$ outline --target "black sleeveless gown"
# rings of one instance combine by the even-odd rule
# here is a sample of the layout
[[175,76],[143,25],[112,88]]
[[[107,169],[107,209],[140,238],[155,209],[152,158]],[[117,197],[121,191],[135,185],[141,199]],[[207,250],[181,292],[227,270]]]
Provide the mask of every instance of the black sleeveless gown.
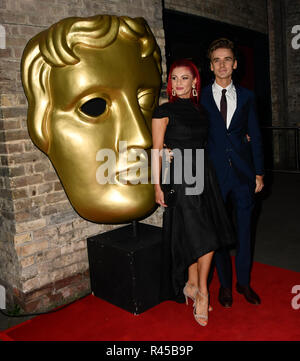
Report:
[[[161,295],[161,300],[174,300],[178,302],[184,302],[182,290],[188,278],[188,267],[200,257],[221,247],[227,247],[235,242],[234,232],[227,213],[219,188],[215,172],[212,164],[205,149],[208,135],[208,119],[203,108],[195,106],[190,99],[179,99],[172,103],[166,103],[156,108],[153,114],[153,118],[169,117],[169,122],[166,130],[164,142],[169,149],[180,149],[183,154],[184,149],[193,149],[193,172],[195,176],[196,149],[204,149],[204,188],[202,193],[197,195],[185,195],[186,186],[192,187],[185,182],[184,175],[182,184],[173,184],[176,194],[176,203],[174,207],[165,209],[163,217],[163,241],[162,264]],[[173,172],[173,161],[171,165],[171,184]]]

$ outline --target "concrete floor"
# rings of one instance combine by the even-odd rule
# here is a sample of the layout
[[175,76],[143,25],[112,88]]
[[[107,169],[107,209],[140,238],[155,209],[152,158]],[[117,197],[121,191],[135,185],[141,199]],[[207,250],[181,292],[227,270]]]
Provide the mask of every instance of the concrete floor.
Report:
[[300,272],[300,174],[275,173],[277,174],[267,174],[265,178],[265,188],[261,202],[261,207],[258,219],[256,231],[256,238],[254,256],[254,260],[266,264],[284,268],[298,272]]
[[[274,266],[285,268],[293,271],[300,272],[300,174],[274,173],[265,175],[265,187],[263,192],[257,196],[257,224],[255,238],[254,261]],[[5,317],[0,312],[0,331],[11,327],[28,319],[29,318],[19,318]],[[300,282],[300,273],[299,275],[299,284]]]

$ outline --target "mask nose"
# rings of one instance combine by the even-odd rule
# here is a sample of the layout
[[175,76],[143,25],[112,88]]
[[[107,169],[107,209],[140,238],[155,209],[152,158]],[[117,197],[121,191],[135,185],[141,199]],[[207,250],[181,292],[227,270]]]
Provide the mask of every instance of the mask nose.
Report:
[[147,125],[146,120],[139,106],[137,99],[130,99],[126,98],[120,110],[120,119],[118,132],[119,134],[118,141],[127,141],[127,148],[137,148],[148,149],[152,147],[152,139],[151,132]]

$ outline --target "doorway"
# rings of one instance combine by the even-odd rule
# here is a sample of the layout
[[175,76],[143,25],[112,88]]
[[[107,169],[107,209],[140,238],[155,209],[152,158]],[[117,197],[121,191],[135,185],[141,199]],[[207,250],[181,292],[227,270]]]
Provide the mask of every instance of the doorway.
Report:
[[209,61],[206,55],[210,43],[214,40],[221,37],[227,37],[235,43],[237,49],[238,59],[238,68],[235,72],[233,78],[234,82],[254,91],[256,96],[258,116],[260,120],[260,124],[266,126],[272,125],[271,102],[269,60],[269,54],[268,35],[240,27],[202,17],[164,9],[163,15],[166,45],[166,54],[167,70],[174,60],[181,58],[189,58],[196,64],[200,72],[203,87],[213,81],[213,74],[210,70],[209,65]]

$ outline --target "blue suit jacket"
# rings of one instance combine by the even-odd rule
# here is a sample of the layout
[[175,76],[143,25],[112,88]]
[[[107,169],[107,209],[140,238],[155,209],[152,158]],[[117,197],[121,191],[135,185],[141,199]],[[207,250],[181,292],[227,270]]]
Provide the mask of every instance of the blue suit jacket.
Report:
[[[246,182],[255,182],[255,175],[261,175],[264,173],[263,164],[263,152],[262,147],[261,134],[257,117],[254,93],[247,89],[240,86],[236,86],[237,98],[237,106],[232,118],[229,128],[227,129],[221,114],[214,100],[212,90],[212,84],[202,89],[201,102],[208,114],[209,120],[209,134],[207,148],[211,159],[214,165],[220,185],[224,182],[231,163],[240,178]],[[251,141],[247,142],[246,134],[250,135]]]

